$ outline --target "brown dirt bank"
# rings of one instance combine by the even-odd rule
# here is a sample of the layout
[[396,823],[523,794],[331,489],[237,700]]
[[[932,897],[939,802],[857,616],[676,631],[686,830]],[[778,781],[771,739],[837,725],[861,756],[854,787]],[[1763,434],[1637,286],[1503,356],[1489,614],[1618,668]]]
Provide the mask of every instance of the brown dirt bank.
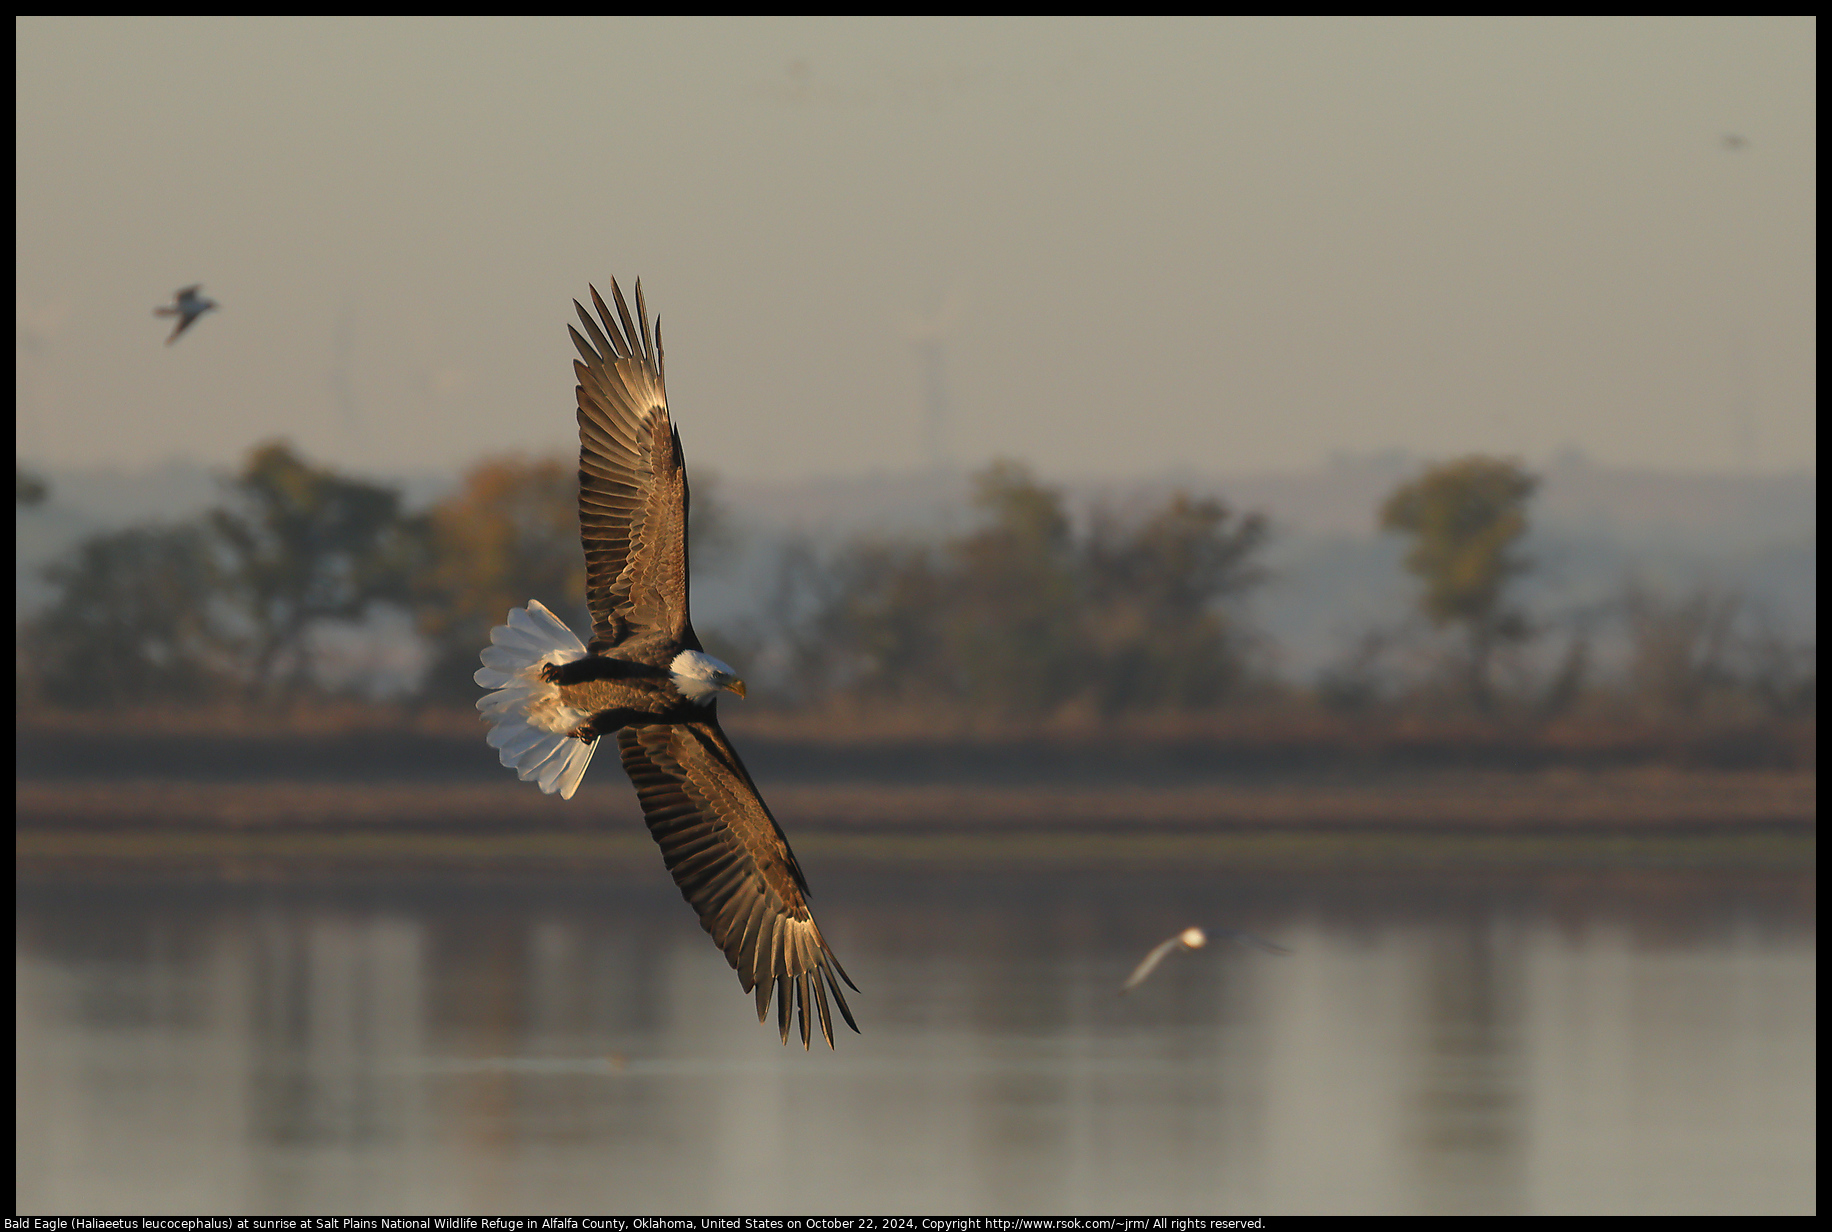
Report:
[[[1379,777],[1467,771],[1612,771],[1659,766],[1690,770],[1808,772],[1817,765],[1814,721],[1670,724],[1590,721],[1520,725],[1400,716],[1361,721],[1312,709],[1290,712],[1273,709],[1099,723],[972,727],[892,713],[818,716],[737,707],[721,716],[760,782],[1151,787],[1230,781]],[[343,781],[497,782],[503,773],[483,741],[483,728],[475,711],[400,712],[378,707],[344,706],[288,710],[88,713],[20,712],[16,740],[19,778],[91,781],[149,779]]]
[[[762,782],[778,818],[797,830],[946,833],[996,831],[1208,831],[1254,829],[1395,829],[1454,832],[1740,828],[1812,829],[1816,822],[1816,775],[1784,772],[1723,772],[1639,768],[1619,771],[1515,773],[1475,771],[1302,780],[1186,783],[1167,786],[1032,785]],[[570,802],[544,795],[502,773],[490,783],[271,780],[252,782],[144,778],[96,782],[20,779],[15,783],[19,829],[136,828],[443,830],[471,833],[536,829],[583,832],[640,823],[634,797],[614,760]]]
[[[1815,857],[1815,796],[1812,775],[1642,771],[1609,774],[1441,774],[1401,784],[1298,783],[1106,790],[925,786],[791,785],[765,789],[804,859],[971,865],[1104,867],[1185,864],[1272,869],[1811,868]],[[629,787],[616,779],[586,787],[569,803],[515,782],[447,785],[387,783],[18,782],[15,868],[22,879],[96,871],[188,869],[203,875],[271,879],[336,869],[571,870],[652,864],[656,859]]]

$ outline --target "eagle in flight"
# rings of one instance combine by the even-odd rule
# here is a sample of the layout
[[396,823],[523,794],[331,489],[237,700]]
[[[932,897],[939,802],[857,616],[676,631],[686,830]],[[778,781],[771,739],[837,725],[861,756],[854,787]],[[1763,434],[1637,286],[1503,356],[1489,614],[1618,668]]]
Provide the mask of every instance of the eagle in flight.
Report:
[[568,327],[580,357],[574,364],[580,433],[580,516],[592,637],[585,645],[539,601],[509,612],[507,625],[494,628],[474,680],[492,691],[476,704],[493,726],[487,738],[505,764],[547,792],[571,798],[601,739],[614,736],[650,829],[681,892],[755,999],[760,1023],[776,993],[779,1033],[787,1043],[793,1000],[805,1049],[813,1020],[830,1046],[834,1045],[828,992],[848,1026],[858,1031],[839,982],[854,988],[810,913],[806,879],[785,837],[718,722],[715,702],[722,690],[744,697],[746,686],[731,667],[705,652],[691,624],[688,597],[688,486],[680,440],[667,408],[659,318],[652,335],[639,280],[636,321],[614,280],[615,317],[592,287],[598,321],[574,300],[585,334]]
[[174,293],[174,302],[170,305],[159,306],[153,310],[156,316],[174,316],[179,318],[165,344],[169,346],[203,314],[218,307],[215,301],[201,295],[201,284],[194,284],[180,289]]

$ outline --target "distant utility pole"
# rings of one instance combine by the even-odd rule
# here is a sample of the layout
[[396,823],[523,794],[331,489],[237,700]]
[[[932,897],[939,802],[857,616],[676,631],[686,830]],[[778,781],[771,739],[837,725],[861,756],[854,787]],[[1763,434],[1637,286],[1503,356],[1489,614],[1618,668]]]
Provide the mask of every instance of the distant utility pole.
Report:
[[[1734,280],[1726,299],[1734,315],[1727,343],[1730,388],[1728,413],[1730,442],[1739,469],[1752,469],[1759,451],[1759,413],[1749,324],[1751,305],[1759,301],[1750,253],[1751,237],[1755,234],[1744,194],[1731,197],[1733,214],[1727,217],[1730,232],[1726,237],[1726,250],[1736,255]],[[1721,138],[1722,149],[1731,152],[1739,169],[1747,167],[1751,141],[1741,133],[1725,132]]]
[[350,295],[346,292],[338,316],[333,338],[333,364],[328,375],[343,427],[347,456],[353,460],[361,458],[364,443],[360,420],[360,408],[355,394],[352,373],[352,358],[355,336],[355,311]]
[[1731,331],[1729,348],[1732,388],[1732,432],[1738,461],[1745,470],[1753,466],[1757,449],[1757,421],[1749,337],[1747,331],[1739,325]]
[[945,360],[945,339],[957,310],[957,298],[950,292],[925,314],[910,317],[904,333],[911,343],[922,391],[922,443],[926,468],[934,473],[951,469],[952,459],[947,444],[947,431],[950,412]]
[[916,341],[917,362],[921,373],[924,399],[924,443],[927,466],[931,470],[944,470],[948,463],[945,441],[948,408],[943,348],[938,335]]

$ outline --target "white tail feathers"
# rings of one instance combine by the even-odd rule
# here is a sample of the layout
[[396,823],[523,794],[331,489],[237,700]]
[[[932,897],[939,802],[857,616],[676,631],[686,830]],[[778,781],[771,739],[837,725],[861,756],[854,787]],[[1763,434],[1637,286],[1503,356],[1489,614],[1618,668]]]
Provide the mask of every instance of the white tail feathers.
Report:
[[559,687],[539,677],[541,664],[570,662],[585,657],[587,650],[567,626],[536,600],[523,609],[511,609],[507,625],[492,628],[491,645],[481,652],[482,667],[473,676],[478,685],[494,690],[476,703],[492,725],[487,742],[498,750],[502,765],[514,768],[523,781],[536,781],[544,793],[558,793],[569,799],[574,793],[597,747],[567,735],[591,716],[562,704]]

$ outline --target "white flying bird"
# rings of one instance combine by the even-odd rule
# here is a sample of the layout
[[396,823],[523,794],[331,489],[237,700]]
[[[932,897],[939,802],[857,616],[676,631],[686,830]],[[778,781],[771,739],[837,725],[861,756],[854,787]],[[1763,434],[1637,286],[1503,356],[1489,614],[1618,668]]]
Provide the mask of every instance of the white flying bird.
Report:
[[194,284],[175,291],[173,304],[154,308],[155,316],[174,316],[180,318],[165,342],[169,346],[204,313],[217,308],[216,302],[200,294],[202,284]]
[[[1192,951],[1205,947],[1209,937],[1201,928],[1191,927],[1161,943],[1148,953],[1128,977],[1119,990],[1120,995],[1124,995],[1143,982],[1167,955],[1178,949]],[[1289,950],[1250,933],[1236,930],[1217,930],[1216,935],[1276,954],[1290,954]]]

